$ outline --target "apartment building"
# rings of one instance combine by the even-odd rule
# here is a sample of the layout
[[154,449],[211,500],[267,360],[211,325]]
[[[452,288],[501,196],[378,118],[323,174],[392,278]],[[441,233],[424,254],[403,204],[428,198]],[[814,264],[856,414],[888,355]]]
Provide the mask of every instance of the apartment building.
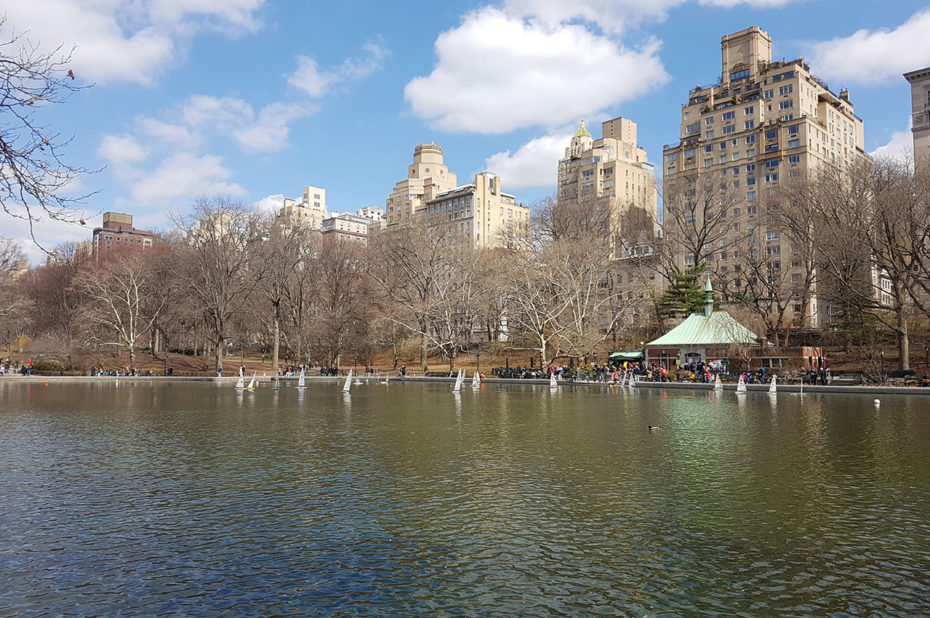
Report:
[[604,225],[609,228],[611,246],[619,247],[613,252],[620,258],[619,237],[633,233],[633,227],[648,227],[649,236],[654,234],[657,223],[657,195],[654,164],[649,163],[647,152],[637,145],[637,124],[630,119],[619,117],[602,123],[602,138],[595,140],[582,121],[558,165],[557,208],[574,206],[594,210],[604,215]]
[[453,189],[457,186],[457,176],[445,166],[442,148],[435,144],[422,144],[415,147],[413,162],[408,168],[406,179],[396,182],[385,204],[385,221],[388,226],[411,222],[414,216],[424,208],[426,203],[441,192]]
[[152,232],[133,228],[133,216],[129,214],[112,212],[104,212],[102,226],[94,229],[92,239],[92,253],[99,257],[112,250],[125,249],[146,249],[151,247],[157,235]]
[[326,190],[319,187],[307,186],[302,189],[301,199],[284,198],[283,205],[276,217],[279,222],[291,225],[297,224],[312,230],[321,230],[323,220],[328,218],[326,199]]
[[[802,59],[772,62],[770,35],[755,26],[721,38],[722,73],[720,82],[708,87],[697,85],[681,108],[679,144],[665,147],[663,156],[664,214],[666,235],[671,245],[678,248],[672,258],[677,271],[685,272],[700,266],[715,273],[715,280],[729,280],[736,290],[747,283],[744,260],[761,254],[766,262],[766,276],[773,281],[803,282],[804,251],[773,227],[765,205],[788,180],[803,177],[825,166],[848,164],[865,155],[863,121],[856,116],[847,90],[835,95]],[[801,314],[809,327],[824,322],[826,308],[819,306],[815,289],[792,307],[794,314]],[[674,210],[685,199],[697,200],[696,210],[683,214]],[[695,245],[703,250],[707,263],[694,265]],[[676,217],[686,216],[685,225],[668,225]],[[718,227],[713,235],[706,232],[710,225]],[[701,189],[713,191],[694,197]]]
[[441,146],[423,144],[415,148],[413,165],[408,168],[408,177],[397,183],[386,201],[385,217],[387,228],[403,224],[415,224],[427,227],[442,226],[453,229],[471,242],[477,248],[491,248],[524,241],[529,235],[530,209],[517,202],[515,196],[503,192],[500,177],[488,171],[478,173],[471,184],[457,186],[457,176],[444,164]]
[[334,216],[324,219],[321,226],[321,233],[324,238],[335,238],[358,243],[367,246],[369,230],[369,225],[374,225],[371,220],[358,214],[346,213],[334,213]]
[[913,151],[915,163],[930,164],[930,67],[903,74],[911,85]]

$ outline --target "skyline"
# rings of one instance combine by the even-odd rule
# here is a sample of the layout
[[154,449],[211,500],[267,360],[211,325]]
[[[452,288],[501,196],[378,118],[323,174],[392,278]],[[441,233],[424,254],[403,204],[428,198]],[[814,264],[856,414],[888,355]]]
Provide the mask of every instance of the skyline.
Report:
[[[379,3],[347,2],[337,6],[292,5],[261,0],[124,2],[52,0],[6,7],[6,35],[28,31],[28,38],[47,46],[76,44],[73,63],[78,85],[96,84],[71,96],[68,103],[39,110],[39,120],[74,140],[65,157],[70,164],[102,171],[82,177],[78,193],[97,191],[85,204],[88,225],[39,224],[35,233],[48,249],[63,241],[88,240],[103,211],[129,212],[138,228],[166,230],[169,212],[185,212],[197,196],[221,193],[265,207],[310,185],[325,187],[332,212],[383,205],[395,182],[404,178],[416,144],[435,142],[443,147],[446,163],[465,185],[479,170],[499,173],[503,189],[528,205],[555,192],[558,160],[581,119],[600,138],[599,122],[621,115],[638,122],[640,145],[659,169],[663,144],[677,144],[681,107],[691,87],[716,83],[720,70],[720,37],[757,24],[773,38],[773,60],[803,57],[835,93],[847,86],[858,116],[864,119],[867,152],[899,152],[910,145],[910,94],[902,73],[930,65],[930,47],[922,44],[922,33],[930,30],[930,10],[924,2],[903,1],[880,7],[868,3],[723,0],[636,2],[625,0],[585,0],[568,7],[550,0],[507,0],[498,3],[464,2],[434,5],[412,1],[402,15]],[[25,226],[6,217],[2,234],[21,240],[34,265],[44,257],[25,237]]]

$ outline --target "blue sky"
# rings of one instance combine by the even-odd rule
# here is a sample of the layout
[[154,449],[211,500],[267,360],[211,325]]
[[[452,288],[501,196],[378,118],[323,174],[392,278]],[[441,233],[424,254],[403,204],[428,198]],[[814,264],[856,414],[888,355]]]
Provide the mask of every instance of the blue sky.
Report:
[[[21,32],[42,45],[74,45],[73,64],[79,85],[94,85],[73,95],[67,104],[38,110],[40,121],[74,139],[66,154],[70,163],[102,171],[82,177],[77,192],[96,192],[85,204],[87,228],[44,222],[35,229],[45,244],[88,239],[103,210],[133,213],[138,227],[167,229],[171,212],[184,212],[198,196],[221,193],[269,209],[284,196],[297,197],[305,184],[326,187],[330,210],[349,211],[371,204],[382,206],[394,183],[403,178],[415,144],[433,141],[443,146],[446,162],[464,184],[479,170],[499,172],[505,189],[527,205],[554,193],[557,161],[580,119],[599,137],[601,121],[621,114],[638,122],[640,144],[658,166],[663,145],[678,140],[680,107],[691,87],[715,83],[720,72],[720,36],[757,24],[772,36],[774,59],[804,57],[835,92],[847,86],[858,115],[864,119],[867,151],[896,152],[909,145],[909,88],[901,73],[930,65],[930,4],[908,0],[889,2],[822,0],[517,0],[445,2],[352,0],[328,3],[287,0],[0,0],[10,30]],[[2,219],[0,234],[26,239],[25,228],[13,220]],[[39,262],[41,253],[30,247],[30,258]]]

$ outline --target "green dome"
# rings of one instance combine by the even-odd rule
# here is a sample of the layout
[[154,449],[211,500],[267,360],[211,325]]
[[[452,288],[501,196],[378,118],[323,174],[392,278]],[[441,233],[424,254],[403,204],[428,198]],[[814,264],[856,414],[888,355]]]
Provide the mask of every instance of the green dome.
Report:
[[581,121],[580,126],[574,137],[587,137],[591,138],[592,137],[590,133],[585,126],[584,121]]

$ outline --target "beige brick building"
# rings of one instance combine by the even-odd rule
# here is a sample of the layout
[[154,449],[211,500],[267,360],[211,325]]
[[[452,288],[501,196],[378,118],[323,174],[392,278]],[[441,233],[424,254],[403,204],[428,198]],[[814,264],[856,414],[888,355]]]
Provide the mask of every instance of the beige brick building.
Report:
[[911,89],[913,149],[915,162],[930,163],[930,67],[903,74],[911,85]]
[[[802,251],[779,232],[771,229],[764,204],[789,179],[802,177],[826,165],[844,165],[864,156],[864,129],[845,90],[836,95],[814,75],[803,59],[772,63],[770,36],[756,26],[721,38],[722,74],[721,82],[709,87],[695,86],[681,108],[679,144],[665,147],[663,155],[664,220],[683,214],[669,211],[684,191],[712,187],[716,193],[702,200],[698,210],[687,215],[691,229],[699,230],[707,220],[718,226],[717,234],[689,236],[686,226],[665,226],[667,237],[681,248],[673,257],[679,273],[696,267],[686,248],[702,242],[708,262],[702,266],[715,273],[715,280],[729,277],[737,288],[746,282],[744,264],[749,252],[761,252],[767,263],[767,276],[776,281],[801,281]],[[818,306],[817,290],[812,290],[805,307],[795,303],[793,313],[802,313],[806,323],[813,327],[825,321],[827,308]]]
[[[575,206],[596,209],[605,215],[614,247],[620,235],[630,234],[632,227],[647,227],[650,237],[657,222],[657,196],[654,165],[649,163],[646,151],[637,145],[637,124],[630,119],[619,117],[602,123],[602,138],[595,140],[582,121],[558,165],[558,184],[557,207]],[[618,249],[615,256],[620,257]]]
[[278,222],[288,224],[298,224],[313,230],[320,230],[324,219],[328,218],[326,202],[326,190],[319,187],[307,186],[303,188],[301,199],[284,198],[283,205],[277,215]]
[[407,177],[396,183],[385,203],[385,221],[388,226],[410,222],[414,216],[424,208],[426,202],[434,198],[436,194],[455,188],[457,184],[457,178],[444,163],[442,147],[434,144],[422,144],[415,147],[413,162],[408,168]]
[[387,229],[397,225],[414,223],[418,225],[451,227],[478,248],[490,248],[523,241],[528,237],[530,215],[529,208],[517,203],[514,196],[503,192],[500,177],[490,172],[479,172],[470,184],[458,186],[456,174],[450,172],[444,162],[441,146],[425,143],[415,148],[413,164],[408,168],[408,177],[394,185],[394,189],[386,201],[385,218]]

